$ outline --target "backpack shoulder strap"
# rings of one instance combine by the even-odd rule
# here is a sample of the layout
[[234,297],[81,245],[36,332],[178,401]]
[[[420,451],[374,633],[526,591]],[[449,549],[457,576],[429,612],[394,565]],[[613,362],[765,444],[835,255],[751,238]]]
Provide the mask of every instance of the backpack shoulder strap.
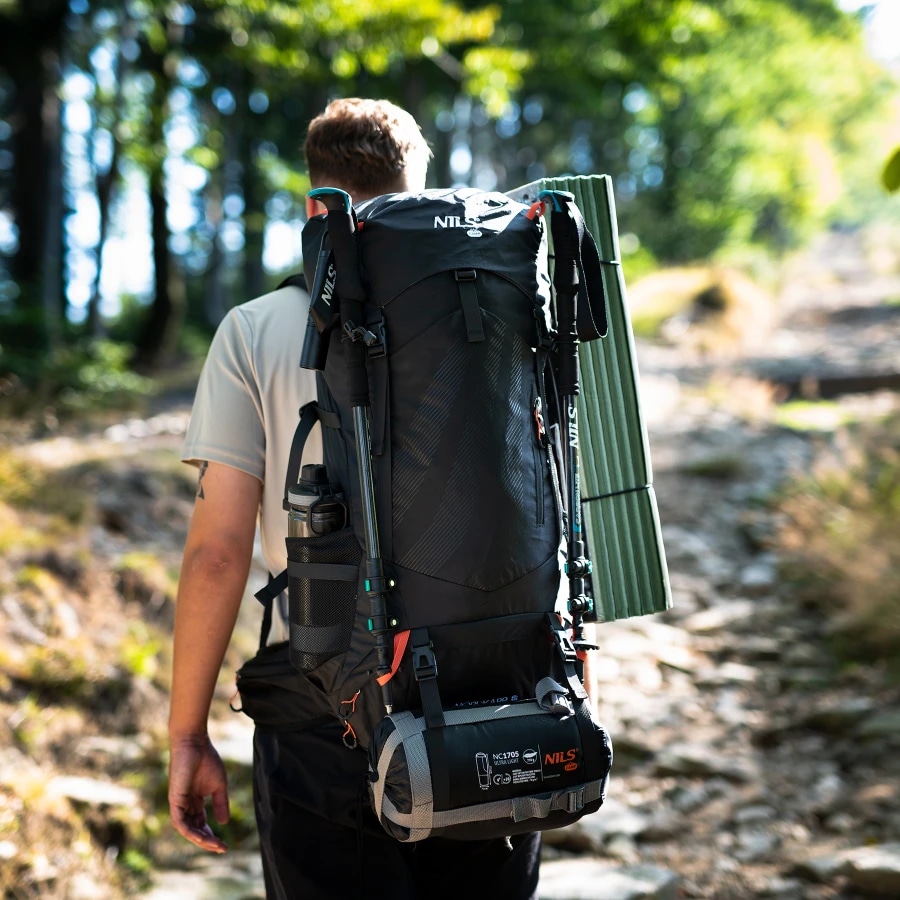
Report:
[[[315,401],[310,401],[299,409],[299,420],[292,441],[286,472],[283,499],[283,507],[286,512],[289,508],[288,496],[290,489],[298,482],[304,446],[317,420],[327,427],[340,427],[336,414],[320,409]],[[288,584],[287,570],[283,570],[279,575],[274,576],[270,573],[268,583],[253,595],[264,606],[264,612],[260,635],[260,648],[265,646],[272,619],[272,609],[275,598],[285,590]],[[290,277],[303,279],[303,275]]]
[[310,401],[299,409],[299,420],[292,441],[287,468],[285,474],[285,481],[283,497],[283,509],[288,512],[289,508],[288,494],[291,488],[296,484],[299,479],[303,449],[315,423],[320,420],[321,413],[315,401]]

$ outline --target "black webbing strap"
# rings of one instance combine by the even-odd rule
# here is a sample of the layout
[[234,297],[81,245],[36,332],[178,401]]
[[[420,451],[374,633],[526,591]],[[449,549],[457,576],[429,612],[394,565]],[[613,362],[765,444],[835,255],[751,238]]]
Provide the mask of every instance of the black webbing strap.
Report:
[[448,756],[446,744],[446,728],[427,728],[423,735],[426,745],[430,762],[433,809],[442,811],[451,809],[450,798],[450,778]]
[[444,725],[445,721],[437,681],[437,664],[427,627],[411,629],[410,640],[414,672],[419,688],[422,710],[426,725],[424,736],[429,754],[434,808],[440,810],[450,809],[450,792],[448,760]]
[[311,401],[302,406],[299,411],[299,420],[292,441],[288,463],[285,475],[285,483],[283,499],[283,507],[285,511],[289,510],[288,494],[290,490],[299,480],[303,450],[312,428],[319,419],[319,411],[316,403]]
[[263,606],[263,616],[261,626],[259,644],[260,649],[265,648],[272,622],[274,601],[288,587],[288,573],[285,569],[277,576],[273,576],[269,572],[269,580],[266,586],[256,592],[254,596]]
[[428,728],[442,728],[445,723],[437,682],[437,664],[427,627],[411,629],[410,640],[414,673],[418,684],[424,717]]
[[359,577],[359,565],[345,565],[334,563],[313,563],[288,560],[286,573],[290,576],[303,579],[356,582]]
[[548,613],[548,619],[561,660],[566,681],[574,697],[583,700],[588,696],[583,684],[577,673],[576,668],[578,657],[574,646],[562,624],[554,613]]
[[383,311],[379,309],[370,313],[366,326],[379,334],[379,341],[374,353],[371,347],[369,351],[369,367],[371,411],[371,430],[370,435],[371,453],[375,458],[384,454],[386,434],[389,427],[388,417],[389,401],[389,375]]
[[305,276],[301,273],[296,273],[287,277],[278,285],[276,289],[279,290],[286,287],[297,287],[308,293],[307,282]]
[[461,306],[465,323],[468,342],[483,342],[485,338],[477,292],[475,285],[477,274],[473,268],[463,270],[454,270],[454,276],[458,285]]
[[[373,464],[377,458],[378,476],[375,480],[376,506],[382,521],[391,523],[393,514],[391,437],[390,432],[390,376],[387,352],[369,356],[370,399],[371,419],[370,444]],[[393,552],[391,528],[385,528],[379,533],[382,559],[391,559]],[[383,315],[379,309],[377,316],[383,323]]]
[[580,342],[587,342],[605,336],[608,326],[601,262],[598,250],[572,194],[562,191],[543,191],[540,196],[549,198],[553,208],[550,223],[555,261],[553,281],[557,294],[570,292],[577,297],[573,334]]
[[313,427],[318,420],[324,427],[337,428],[341,427],[338,414],[320,408],[315,402],[311,401],[299,409],[299,420],[292,441],[285,477],[285,483],[283,499],[283,507],[285,511],[289,510],[288,494],[290,490],[299,480],[304,447]]

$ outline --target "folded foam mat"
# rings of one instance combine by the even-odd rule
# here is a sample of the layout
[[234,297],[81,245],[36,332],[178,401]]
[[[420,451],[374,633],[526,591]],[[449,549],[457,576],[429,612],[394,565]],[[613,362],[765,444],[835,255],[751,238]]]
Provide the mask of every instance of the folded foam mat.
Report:
[[585,541],[593,569],[591,580],[596,607],[601,620],[611,620],[663,611],[671,606],[671,593],[654,488],[647,435],[640,405],[639,380],[632,328],[626,302],[612,184],[609,175],[545,178],[509,192],[510,197],[532,204],[542,190],[571,191],[598,246],[607,305],[608,333],[604,338],[579,345],[580,391],[578,400],[580,480]]

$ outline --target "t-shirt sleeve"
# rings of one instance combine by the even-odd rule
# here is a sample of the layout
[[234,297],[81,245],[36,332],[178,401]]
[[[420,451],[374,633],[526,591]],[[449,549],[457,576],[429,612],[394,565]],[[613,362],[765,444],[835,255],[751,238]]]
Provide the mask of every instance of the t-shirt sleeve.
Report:
[[237,307],[230,311],[217,329],[201,373],[181,456],[183,461],[197,465],[203,460],[229,465],[263,480],[265,469],[265,437],[263,411],[260,397],[259,382],[252,355],[252,332],[250,320]]

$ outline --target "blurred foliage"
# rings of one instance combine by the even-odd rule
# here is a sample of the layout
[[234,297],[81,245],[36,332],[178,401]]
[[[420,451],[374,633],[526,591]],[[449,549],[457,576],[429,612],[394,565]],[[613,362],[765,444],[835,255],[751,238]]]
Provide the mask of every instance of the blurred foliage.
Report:
[[829,620],[832,640],[839,653],[850,659],[868,661],[881,660],[896,667],[896,649],[900,640],[900,417],[894,416],[879,424],[861,424],[840,430],[829,448],[814,465],[809,475],[796,480],[777,501],[784,520],[779,539],[784,573],[794,591]]
[[900,146],[893,153],[885,165],[882,175],[882,182],[886,190],[893,193],[900,190]]
[[67,344],[61,344],[39,358],[15,348],[0,347],[0,410],[13,415],[20,414],[33,402],[27,386],[38,383],[42,386],[41,399],[53,406],[56,413],[64,416],[105,409],[125,410],[136,408],[153,389],[153,380],[130,370],[131,347],[111,340],[80,337]]
[[639,235],[657,258],[667,261],[701,260],[734,244],[761,243],[777,253],[800,242],[834,216],[852,218],[852,212],[841,207],[853,161],[866,158],[887,140],[888,98],[895,85],[866,54],[859,21],[839,11],[831,0],[786,3],[775,0],[612,0],[599,5],[581,0],[573,3],[506,4],[501,24],[514,21],[521,27],[521,43],[533,49],[537,62],[525,75],[523,94],[543,109],[540,121],[517,134],[515,153],[530,147],[529,156],[553,173],[568,166],[580,174],[600,170],[616,177],[620,225]]
[[[38,405],[78,409],[140,395],[141,385],[124,379],[131,362],[90,344],[101,338],[138,348],[138,358],[157,366],[205,349],[204,338],[234,304],[274,287],[283,275],[262,266],[267,242],[277,225],[283,252],[275,267],[295,270],[299,228],[308,181],[300,152],[307,123],[333,96],[385,96],[417,116],[435,151],[429,184],[466,183],[505,190],[546,175],[606,173],[614,177],[619,226],[635,240],[623,263],[630,280],[660,264],[746,256],[750,247],[778,255],[829,224],[856,227],[886,202],[872,171],[897,143],[889,103],[897,85],[865,52],[860,14],[843,13],[833,0],[516,0],[327,0],[310,4],[275,0],[47,0],[39,5],[7,0],[0,8],[0,154],[10,164],[0,167],[0,235],[0,372],[4,394],[39,387]],[[152,260],[153,295],[102,307],[101,275],[126,246],[137,261]],[[24,141],[24,124],[62,122],[62,133],[44,128],[40,166]],[[52,372],[55,365],[81,371],[65,392]],[[897,183],[897,157],[885,170],[885,186]],[[50,226],[62,216],[64,228],[56,239]],[[45,90],[29,90],[37,76]],[[55,113],[47,98],[63,100]],[[181,337],[188,326],[199,339]]]

